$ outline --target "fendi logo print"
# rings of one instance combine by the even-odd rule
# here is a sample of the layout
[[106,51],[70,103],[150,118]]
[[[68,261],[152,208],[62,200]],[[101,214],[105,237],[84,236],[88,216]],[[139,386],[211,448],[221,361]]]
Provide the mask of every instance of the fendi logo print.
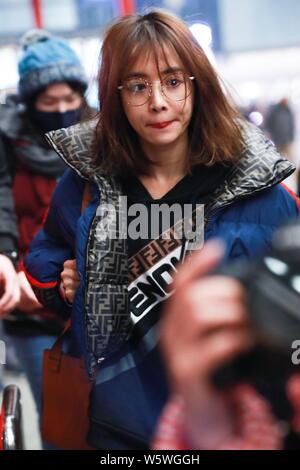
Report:
[[182,262],[186,255],[186,249],[187,243],[183,243],[170,253],[164,256],[148,270],[131,282],[129,286],[129,293],[131,320],[135,324],[143,318],[156,304],[169,297],[172,293],[172,289],[173,277],[177,270],[176,266],[178,262]]

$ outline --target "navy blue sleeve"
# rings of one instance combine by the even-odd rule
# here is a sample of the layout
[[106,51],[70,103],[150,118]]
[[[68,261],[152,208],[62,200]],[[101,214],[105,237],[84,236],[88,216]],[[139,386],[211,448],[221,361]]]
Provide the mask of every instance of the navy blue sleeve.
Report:
[[83,184],[83,180],[71,170],[67,170],[59,182],[53,196],[52,200],[44,226],[39,232],[31,244],[29,252],[24,261],[24,271],[38,299],[45,307],[55,311],[65,317],[70,315],[70,308],[64,301],[59,293],[60,281],[60,275],[63,269],[63,264],[66,260],[75,258],[76,225],[81,212],[81,207]]
[[225,256],[225,260],[242,259],[246,259],[250,260],[260,256],[271,248],[273,236],[276,230],[281,226],[296,218],[299,214],[299,199],[283,184],[278,184],[273,187],[239,201],[219,212],[217,216],[212,221],[206,238],[212,238],[216,237],[222,240],[226,248]]

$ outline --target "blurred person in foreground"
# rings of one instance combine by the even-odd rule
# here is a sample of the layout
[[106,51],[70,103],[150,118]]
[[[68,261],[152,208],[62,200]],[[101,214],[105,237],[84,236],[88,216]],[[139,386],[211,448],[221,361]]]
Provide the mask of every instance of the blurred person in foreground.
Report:
[[[269,371],[265,368],[259,380],[242,379],[236,368],[234,381],[221,389],[213,379],[217,370],[244,353],[251,351],[257,345],[258,337],[250,321],[246,290],[237,279],[212,273],[223,257],[224,246],[216,241],[212,241],[206,245],[202,251],[193,255],[189,261],[181,267],[174,281],[176,294],[168,301],[160,327],[160,340],[173,394],[163,412],[153,442],[152,449],[243,450],[267,450],[300,448],[300,377],[299,368],[291,365],[291,347],[284,363],[284,374],[280,375],[279,363],[273,364],[275,374],[270,383]],[[253,367],[258,368],[259,364],[254,362]],[[270,358],[274,361],[275,356],[271,354]]]
[[[22,39],[23,53],[18,63],[19,74],[18,95],[8,97],[6,104],[0,107],[0,160],[7,169],[6,179],[12,178],[12,183],[2,187],[3,196],[0,202],[0,210],[6,211],[8,204],[12,210],[12,199],[15,213],[10,209],[10,215],[0,222],[0,234],[5,233],[7,239],[13,240],[16,247],[12,245],[12,241],[0,247],[4,256],[12,258],[17,266],[21,297],[18,306],[4,321],[6,332],[12,341],[19,360],[28,378],[39,413],[41,400],[42,355],[44,349],[52,345],[63,324],[62,319],[52,312],[43,308],[36,298],[22,270],[23,259],[35,234],[41,227],[58,180],[65,172],[65,164],[48,145],[44,137],[45,132],[74,124],[85,118],[89,111],[84,96],[87,86],[87,81],[84,69],[77,55],[65,40],[55,37],[43,30],[31,30]],[[14,229],[9,233],[8,226],[13,224],[13,217],[17,217],[18,235]],[[2,315],[8,309],[2,310]]]

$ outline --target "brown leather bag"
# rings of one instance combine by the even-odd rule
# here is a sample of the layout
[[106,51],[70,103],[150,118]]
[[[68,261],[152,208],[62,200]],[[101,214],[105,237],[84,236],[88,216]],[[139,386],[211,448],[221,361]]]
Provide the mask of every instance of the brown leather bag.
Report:
[[[71,322],[69,319],[64,330],[64,331],[54,344],[52,348],[44,351],[43,364],[43,389],[42,436],[45,441],[61,449],[74,450],[93,450],[87,443],[86,439],[89,427],[88,409],[89,403],[89,397],[93,384],[89,379],[86,372],[83,359],[70,356],[66,354],[62,351],[63,340],[70,328]],[[87,182],[84,188],[81,212],[85,209],[91,198],[89,185]]]
[[58,339],[55,343],[52,348],[44,351],[43,366],[43,401],[42,424],[42,436],[45,441],[61,449],[76,450],[91,450],[86,441],[89,425],[88,410],[90,393],[93,384],[88,378],[82,358],[75,358],[63,353],[62,348],[64,333]]

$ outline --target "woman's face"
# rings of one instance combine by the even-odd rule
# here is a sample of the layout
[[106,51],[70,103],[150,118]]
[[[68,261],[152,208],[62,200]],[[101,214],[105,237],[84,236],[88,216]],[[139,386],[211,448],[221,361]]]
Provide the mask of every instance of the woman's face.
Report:
[[[159,57],[158,72],[154,56],[140,57],[133,65],[122,85],[121,94],[123,108],[129,122],[138,135],[143,148],[152,147],[162,148],[166,146],[175,145],[182,139],[187,139],[188,127],[192,116],[194,99],[193,84],[177,55],[173,52],[166,50],[166,62],[163,54]],[[151,84],[151,94],[148,100],[148,93],[149,89],[143,80]],[[160,79],[163,82],[165,93],[162,92]],[[181,81],[185,80],[186,85]]]

